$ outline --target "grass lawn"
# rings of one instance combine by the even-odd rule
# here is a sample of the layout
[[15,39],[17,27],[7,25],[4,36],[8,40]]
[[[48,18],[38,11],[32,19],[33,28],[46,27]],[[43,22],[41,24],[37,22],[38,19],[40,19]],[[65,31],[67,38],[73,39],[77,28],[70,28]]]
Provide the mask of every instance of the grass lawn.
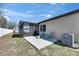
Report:
[[75,56],[79,55],[79,49],[73,49],[68,47],[62,46],[55,44],[53,44],[45,48],[40,50],[40,51],[35,48],[29,43],[26,41],[21,37],[16,37],[12,38],[12,34],[7,34],[9,35],[6,35],[0,38],[0,55],[5,56],[69,56],[70,54],[70,56],[74,55]]

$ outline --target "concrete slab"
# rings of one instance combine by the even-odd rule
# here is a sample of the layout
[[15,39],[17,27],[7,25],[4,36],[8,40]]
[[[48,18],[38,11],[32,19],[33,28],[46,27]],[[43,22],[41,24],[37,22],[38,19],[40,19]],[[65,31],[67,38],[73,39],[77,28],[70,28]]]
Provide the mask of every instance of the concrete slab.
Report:
[[12,32],[13,32],[13,30],[2,28],[0,28],[0,37]]
[[36,39],[36,37],[32,36],[28,36],[30,37],[24,37],[26,40],[38,49],[40,50],[41,49],[47,46],[52,44],[52,42],[47,41],[43,39]]

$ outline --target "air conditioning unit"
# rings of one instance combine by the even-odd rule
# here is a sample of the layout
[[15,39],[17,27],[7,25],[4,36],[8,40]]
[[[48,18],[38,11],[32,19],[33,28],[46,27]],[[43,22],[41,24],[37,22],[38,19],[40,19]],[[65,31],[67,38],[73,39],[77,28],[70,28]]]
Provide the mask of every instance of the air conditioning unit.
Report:
[[62,43],[65,45],[72,47],[74,46],[74,34],[66,33],[64,33],[62,39]]

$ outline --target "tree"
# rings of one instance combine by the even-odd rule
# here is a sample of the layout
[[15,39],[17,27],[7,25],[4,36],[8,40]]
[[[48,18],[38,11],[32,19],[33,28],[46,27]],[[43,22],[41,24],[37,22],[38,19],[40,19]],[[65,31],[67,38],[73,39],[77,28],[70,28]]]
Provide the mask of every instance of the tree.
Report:
[[13,29],[16,25],[16,23],[15,22],[7,21],[7,18],[3,17],[5,16],[0,16],[0,27],[2,28]]
[[16,23],[14,22],[10,22],[10,20],[7,24],[7,28],[10,29],[14,29],[12,28],[16,27]]
[[6,18],[3,17],[5,16],[0,16],[0,27],[2,28],[6,28],[7,22]]

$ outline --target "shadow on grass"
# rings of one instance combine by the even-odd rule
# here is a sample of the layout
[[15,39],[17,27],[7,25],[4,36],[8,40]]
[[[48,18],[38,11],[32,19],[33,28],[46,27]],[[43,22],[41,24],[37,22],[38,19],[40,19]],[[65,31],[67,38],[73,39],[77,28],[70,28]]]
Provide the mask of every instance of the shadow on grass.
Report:
[[11,38],[22,37],[22,35],[16,34],[15,34],[11,36],[13,37]]
[[57,40],[57,41],[53,43],[61,46],[64,47],[70,47],[61,43],[63,42],[61,40]]

